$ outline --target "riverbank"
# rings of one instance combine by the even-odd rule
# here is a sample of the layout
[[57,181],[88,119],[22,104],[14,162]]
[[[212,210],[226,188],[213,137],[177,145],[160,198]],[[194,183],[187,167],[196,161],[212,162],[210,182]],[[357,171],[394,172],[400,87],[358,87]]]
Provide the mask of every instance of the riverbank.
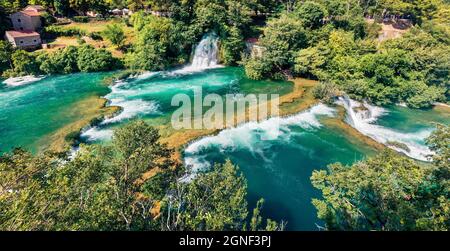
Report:
[[61,112],[65,113],[68,112],[75,113],[80,119],[66,125],[55,132],[42,138],[39,142],[40,147],[39,151],[48,150],[58,152],[66,151],[76,144],[78,143],[78,138],[82,130],[87,127],[93,126],[104,118],[110,117],[119,112],[121,108],[117,106],[107,106],[108,100],[100,97],[90,97],[76,103],[72,106]]

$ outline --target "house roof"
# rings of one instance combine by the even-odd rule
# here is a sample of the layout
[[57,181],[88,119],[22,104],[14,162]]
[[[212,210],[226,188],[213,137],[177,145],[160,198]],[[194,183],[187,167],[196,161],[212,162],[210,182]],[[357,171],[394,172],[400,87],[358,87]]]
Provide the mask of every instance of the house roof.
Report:
[[45,8],[43,6],[39,5],[29,5],[25,7],[24,10],[30,10],[39,12],[44,11],[45,11]]
[[22,10],[24,11],[19,11],[22,13],[29,16],[40,16],[40,14],[42,13],[31,10]]
[[257,38],[250,38],[246,39],[246,42],[251,43],[258,43],[259,41],[259,39]]
[[38,33],[34,31],[6,31],[5,33],[14,38],[32,37],[36,36],[40,36],[39,33]]

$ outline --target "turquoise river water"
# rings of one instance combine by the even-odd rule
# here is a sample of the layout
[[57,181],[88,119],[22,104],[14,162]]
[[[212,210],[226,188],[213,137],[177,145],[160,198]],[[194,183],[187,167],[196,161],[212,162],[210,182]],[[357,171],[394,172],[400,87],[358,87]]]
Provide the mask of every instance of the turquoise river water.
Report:
[[[336,108],[319,104],[301,113],[274,122],[274,118],[258,123],[252,122],[234,128],[223,130],[219,134],[202,138],[188,145],[183,152],[185,164],[194,169],[206,168],[215,162],[222,162],[227,159],[238,165],[248,180],[249,206],[253,207],[257,199],[264,198],[266,202],[263,212],[270,218],[287,221],[289,230],[316,230],[320,224],[310,200],[321,195],[311,186],[309,178],[313,170],[325,168],[329,164],[337,161],[349,164],[362,159],[374,153],[367,147],[355,144],[350,137],[327,125],[322,121],[336,116]],[[194,88],[202,87],[203,93],[217,93],[221,95],[229,93],[273,93],[282,95],[292,90],[292,84],[288,82],[253,81],[246,78],[241,68],[226,67],[186,73],[166,72],[146,74],[120,82],[109,88],[101,83],[103,79],[112,73],[73,74],[62,76],[51,76],[29,84],[13,87],[4,85],[0,85],[0,151],[8,151],[13,147],[20,146],[33,151],[39,148],[39,142],[67,124],[80,119],[76,106],[77,102],[90,97],[103,96],[109,100],[111,105],[121,106],[123,110],[116,116],[105,120],[97,127],[85,129],[81,137],[87,142],[106,142],[111,136],[112,129],[137,118],[142,118],[150,121],[160,117],[162,121],[167,121],[175,108],[170,105],[171,97],[179,92],[192,96]],[[374,109],[369,119],[352,118],[350,110],[347,122],[363,133],[379,141],[388,140],[395,140],[411,146],[411,157],[419,156],[426,150],[423,139],[433,130],[433,122],[450,123],[449,113],[436,110],[420,111],[400,107]],[[273,127],[275,122],[280,123],[278,128]]]

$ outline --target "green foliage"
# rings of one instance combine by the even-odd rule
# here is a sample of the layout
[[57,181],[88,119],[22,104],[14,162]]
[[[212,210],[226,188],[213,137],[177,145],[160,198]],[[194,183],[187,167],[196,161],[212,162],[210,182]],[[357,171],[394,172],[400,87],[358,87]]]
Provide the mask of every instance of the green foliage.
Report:
[[115,69],[120,68],[120,63],[117,59],[112,56],[111,52],[104,49],[96,49],[91,46],[87,45],[83,45],[78,48],[78,54],[77,63],[78,67],[81,72],[88,72],[107,71]]
[[[161,221],[164,222],[163,230],[200,230],[204,231],[213,230],[246,230],[249,222],[247,218],[248,214],[246,195],[246,181],[238,167],[232,165],[230,161],[227,161],[223,164],[216,164],[209,170],[203,170],[191,177],[188,182],[185,181],[174,183],[170,196],[166,196],[161,205]],[[253,212],[252,220],[250,220],[251,230],[264,230],[263,219],[260,212],[264,200],[260,200]],[[277,222],[267,219],[266,229],[270,231],[280,230],[284,230],[284,224],[278,224]]]
[[34,75],[39,74],[39,66],[34,55],[23,50],[15,50],[11,55],[12,68],[5,71],[3,75],[7,77],[23,76],[28,75]]
[[2,41],[4,40],[0,41],[0,74],[9,68],[11,68],[12,62],[12,56],[13,50],[12,45],[7,41]]
[[410,107],[417,108],[430,107],[435,101],[445,101],[448,97],[446,92],[449,79],[450,57],[444,51],[448,50],[448,46],[441,43],[431,35],[419,29],[414,28],[401,38],[384,42],[377,49],[369,40],[355,40],[353,33],[340,30],[331,32],[326,43],[320,42],[316,46],[301,50],[296,54],[294,71],[301,76],[317,78],[324,81],[336,83],[340,88],[356,98],[369,100],[374,103],[382,105],[403,102],[407,103]]
[[220,47],[221,49],[221,58],[224,64],[229,65],[235,64],[237,62],[241,59],[241,55],[245,49],[245,45],[243,36],[239,30],[240,29],[234,28],[236,27],[231,27],[228,31],[228,36],[224,39],[223,39]]
[[72,16],[72,20],[75,22],[82,23],[88,23],[89,21],[89,17],[85,16],[75,16],[73,18]]
[[[235,166],[228,162],[223,165],[215,165],[211,171],[200,173],[189,183],[178,181],[181,168],[171,158],[173,151],[161,143],[158,131],[139,119],[114,131],[113,139],[110,145],[82,145],[74,159],[68,160],[65,153],[47,153],[35,156],[21,149],[0,156],[0,230],[94,230],[98,231],[129,230],[172,230],[180,229],[191,230],[242,230],[247,223],[246,181]],[[259,202],[253,216],[261,220],[252,227],[260,229],[262,220],[260,212],[263,202]],[[284,226],[268,219],[266,230],[281,230]],[[159,207],[161,201],[162,208],[159,217],[152,214],[153,210]],[[144,174],[148,171],[155,174],[144,180]],[[70,138],[75,139],[75,135],[69,135]]]
[[44,26],[48,26],[57,22],[56,18],[47,12],[45,12],[41,14],[41,19],[43,20],[43,24]]
[[66,74],[75,72],[79,71],[77,63],[78,53],[78,48],[71,46],[69,46],[60,51],[53,54],[44,54],[40,55],[37,59],[40,63],[40,70],[47,74]]
[[54,6],[56,14],[63,15],[67,15],[69,10],[69,0],[54,0]]
[[111,24],[113,25],[107,25],[105,30],[103,31],[103,35],[113,43],[114,45],[119,46],[119,47],[123,45],[125,38],[125,34],[122,27],[120,25],[116,24]]
[[239,173],[237,168],[228,161],[223,165],[215,164],[211,170],[199,174],[187,184],[181,184],[175,197],[164,202],[164,217],[174,220],[171,225],[169,230],[239,230],[243,229],[247,215],[246,188],[247,186],[244,177]]
[[332,104],[334,102],[334,98],[340,95],[341,94],[338,87],[334,84],[329,82],[321,82],[315,86],[312,93],[314,97],[314,98],[319,99],[328,104]]
[[282,71],[288,69],[293,65],[295,53],[300,49],[306,47],[307,43],[306,36],[306,32],[302,26],[301,22],[295,19],[285,15],[284,14],[281,18],[270,20],[264,29],[260,44],[264,47],[263,58],[252,58],[244,62],[247,76],[254,79],[271,78],[279,78]]
[[83,45],[79,47],[69,46],[61,50],[59,50],[53,53],[42,54],[37,57],[36,61],[39,66],[40,71],[46,74],[65,74],[77,72],[90,72],[107,71],[121,68],[121,63],[118,59],[114,58],[110,52],[103,49],[96,49],[89,45]]
[[450,149],[450,135],[448,126],[438,125],[438,128],[427,141],[431,149],[437,153],[433,157],[433,166],[421,164],[388,150],[374,157],[348,167],[338,164],[329,165],[328,170],[314,171],[311,179],[314,186],[322,192],[323,199],[314,199],[313,203],[318,211],[318,217],[325,221],[327,228],[331,230],[448,230],[450,226],[450,203],[449,199],[450,191],[449,181],[450,175],[449,165]]
[[[127,54],[126,61],[127,67],[134,70],[159,70],[164,69],[169,66],[187,61],[188,55],[185,49],[185,41],[181,32],[182,28],[181,24],[175,23],[172,19],[151,16],[147,16],[144,21],[145,25],[141,26],[139,24],[137,28],[141,28],[137,41],[134,46],[132,53]],[[133,22],[140,24],[139,19],[135,17]]]
[[432,158],[434,164],[439,168],[446,169],[450,169],[450,127],[447,125],[437,124],[437,130],[433,131],[433,132],[427,140],[427,144],[431,150],[435,153]]
[[44,34],[42,34],[46,37],[52,38],[60,36],[85,36],[86,34],[86,32],[82,30],[75,27],[65,27],[54,25],[52,26],[50,26],[44,27]]
[[156,225],[150,214],[150,210],[155,202],[155,198],[137,196],[141,191],[141,186],[134,181],[140,178],[145,171],[153,169],[165,170],[174,165],[170,158],[171,151],[158,142],[159,138],[158,132],[141,121],[130,124],[116,131],[111,146],[102,146],[98,145],[82,146],[76,157],[72,161],[60,162],[60,155],[52,154],[34,156],[22,150],[16,150],[10,154],[4,154],[0,159],[0,186],[1,190],[0,201],[0,229],[5,230],[143,230],[154,229]]
[[104,0],[69,0],[70,8],[79,11],[77,12],[85,13],[88,11],[96,11],[106,15],[108,8],[107,2]]
[[90,38],[94,40],[103,40],[103,36],[102,38],[101,33],[97,32],[91,32],[89,35]]
[[304,2],[297,2],[296,5],[294,12],[303,23],[304,27],[312,28],[316,28],[320,26],[325,16],[326,12],[325,8],[320,4],[312,1],[308,1]]

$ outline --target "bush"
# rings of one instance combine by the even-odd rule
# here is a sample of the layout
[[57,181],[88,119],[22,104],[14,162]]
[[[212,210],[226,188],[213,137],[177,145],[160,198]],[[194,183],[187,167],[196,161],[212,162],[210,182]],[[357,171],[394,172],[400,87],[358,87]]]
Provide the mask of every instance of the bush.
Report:
[[122,27],[120,25],[116,24],[111,24],[113,25],[107,25],[105,30],[103,31],[103,35],[108,39],[112,42],[111,43],[119,47],[122,45],[125,39],[125,34]]
[[268,67],[268,65],[262,60],[264,59],[249,59],[244,62],[244,66],[246,75],[251,79],[258,80],[260,80],[268,77],[268,71],[272,70]]
[[42,14],[41,13],[41,18],[43,22],[42,22],[44,26],[46,26],[56,23],[57,21],[55,17],[51,15],[47,12],[46,12]]
[[82,71],[83,72],[90,72],[107,71],[116,69],[122,67],[121,63],[118,59],[114,58],[110,52],[103,49],[95,49],[94,47],[87,45],[83,45],[79,47],[70,46],[51,54],[43,54],[38,57],[36,61],[40,66],[40,71],[46,74],[64,74]]
[[330,82],[321,82],[315,86],[312,91],[314,98],[319,99],[328,104],[334,103],[333,102],[335,97],[340,95],[340,91],[336,85]]
[[54,26],[49,26],[44,28],[44,36],[51,38],[53,38],[59,36],[85,36],[86,34],[87,33],[83,30],[77,28],[71,27],[70,28],[68,27],[57,26],[53,25]]
[[94,40],[101,40],[99,41],[103,40],[103,38],[99,32],[91,32],[89,35],[90,38]]
[[39,68],[39,66],[34,55],[23,50],[17,50],[12,53],[11,57],[13,68],[10,70],[5,71],[4,75],[10,77],[18,76],[31,75],[35,75],[40,73]]
[[121,65],[120,61],[112,56],[111,52],[104,49],[96,49],[91,46],[87,45],[82,45],[84,46],[79,47],[78,52],[77,64],[80,71],[85,72],[90,72],[107,71],[119,68]]
[[89,22],[89,17],[85,16],[74,16],[72,19],[74,22],[85,23]]

